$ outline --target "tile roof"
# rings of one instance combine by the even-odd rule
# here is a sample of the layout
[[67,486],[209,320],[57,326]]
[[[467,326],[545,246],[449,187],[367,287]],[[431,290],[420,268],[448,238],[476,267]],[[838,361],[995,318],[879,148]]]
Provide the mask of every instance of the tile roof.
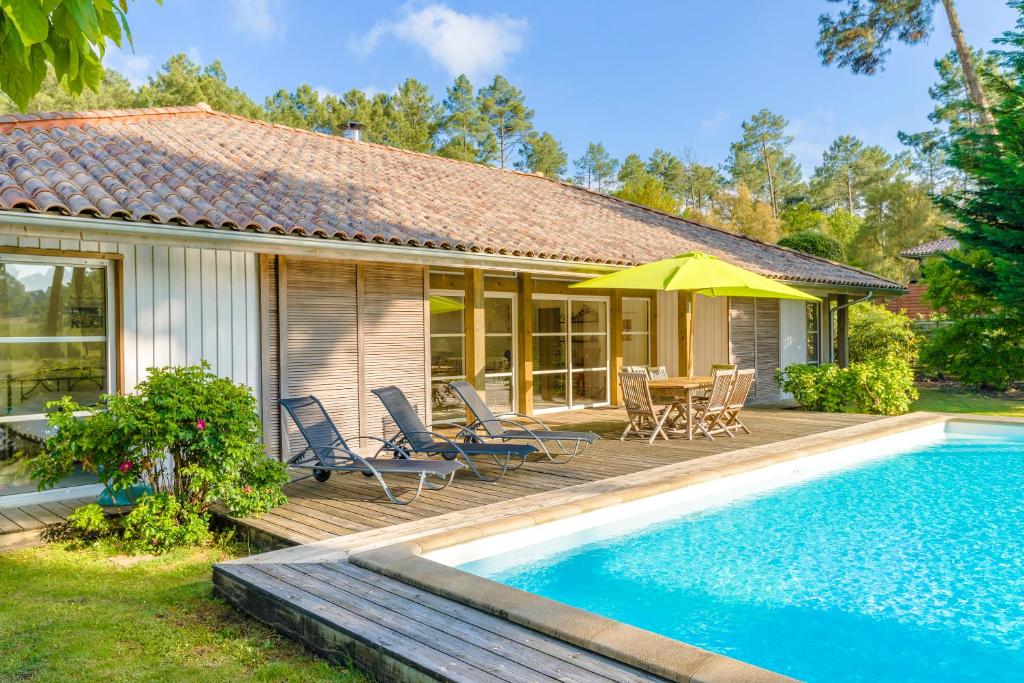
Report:
[[928,256],[946,253],[950,252],[959,247],[959,243],[955,238],[947,237],[928,242],[903,251],[899,254],[905,258],[920,259]]
[[594,263],[634,264],[697,249],[773,277],[814,283],[901,290],[901,285],[875,275],[668,215],[559,181],[276,125],[211,111],[206,105],[188,107],[0,116],[0,208],[259,232],[386,243]]

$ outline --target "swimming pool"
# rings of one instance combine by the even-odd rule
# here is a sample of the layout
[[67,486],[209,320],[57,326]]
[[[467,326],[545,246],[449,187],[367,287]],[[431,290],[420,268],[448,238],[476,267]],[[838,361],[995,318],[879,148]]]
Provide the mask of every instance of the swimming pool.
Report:
[[[1019,428],[952,424],[918,433],[908,450],[908,437],[814,458],[768,478],[761,474],[730,489],[725,480],[709,484],[710,490],[637,509],[636,514],[598,524],[569,526],[540,543],[500,539],[499,544],[434,554],[432,558],[484,577],[747,662],[810,681],[1021,680],[1024,661],[1024,433]],[[536,528],[523,538],[539,538]]]

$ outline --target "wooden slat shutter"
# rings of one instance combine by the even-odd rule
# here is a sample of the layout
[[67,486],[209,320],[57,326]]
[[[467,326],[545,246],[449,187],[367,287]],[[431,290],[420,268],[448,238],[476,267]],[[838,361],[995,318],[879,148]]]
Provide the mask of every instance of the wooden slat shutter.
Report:
[[[287,330],[285,373],[288,396],[293,397],[315,394],[319,398],[345,438],[353,438],[358,434],[359,422],[356,267],[353,263],[318,259],[288,258],[285,271]],[[304,442],[289,420],[289,453],[294,455],[304,447]]]
[[730,297],[729,302],[729,339],[730,361],[742,369],[752,368],[757,371],[756,382],[753,388],[753,396],[757,398],[774,398],[780,394],[774,379],[775,372],[779,365],[780,351],[780,317],[778,300],[741,297]]
[[729,302],[729,340],[730,362],[735,364],[741,369],[756,369],[756,356],[755,317],[756,313],[754,299],[750,298],[730,297]]
[[362,289],[361,326],[363,333],[363,367],[364,379],[363,402],[363,434],[381,436],[384,410],[378,398],[370,393],[370,389],[391,385],[398,386],[418,409],[422,418],[426,419],[427,398],[426,363],[428,328],[425,297],[425,276],[421,267],[408,265],[367,264],[361,267]]
[[774,378],[775,373],[779,366],[780,350],[780,320],[779,301],[775,299],[756,299],[756,349],[757,353],[756,364],[757,372],[755,390],[755,395],[759,398],[778,397],[779,390]]

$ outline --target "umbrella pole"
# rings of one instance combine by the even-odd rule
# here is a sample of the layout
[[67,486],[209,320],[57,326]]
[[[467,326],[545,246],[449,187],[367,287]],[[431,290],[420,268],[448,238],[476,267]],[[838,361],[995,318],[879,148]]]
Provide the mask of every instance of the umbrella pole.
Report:
[[695,307],[696,295],[695,291],[680,290],[678,300],[678,328],[680,349],[679,350],[679,373],[688,377],[693,377],[693,345],[694,337],[693,320]]

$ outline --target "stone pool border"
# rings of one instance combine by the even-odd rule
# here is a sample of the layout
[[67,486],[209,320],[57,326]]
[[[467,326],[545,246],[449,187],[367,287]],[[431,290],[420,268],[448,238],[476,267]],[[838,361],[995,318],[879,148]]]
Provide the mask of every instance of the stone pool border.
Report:
[[456,569],[423,557],[425,553],[490,536],[527,528],[708,481],[822,453],[939,423],[1024,424],[1024,419],[932,413],[913,413],[828,432],[701,458],[699,470],[690,462],[684,472],[672,473],[677,464],[658,469],[666,475],[654,483],[644,483],[586,497],[570,502],[487,520],[393,544],[350,553],[348,562],[434,593],[671,680],[700,682],[745,681],[788,681],[788,677],[666,637]]

